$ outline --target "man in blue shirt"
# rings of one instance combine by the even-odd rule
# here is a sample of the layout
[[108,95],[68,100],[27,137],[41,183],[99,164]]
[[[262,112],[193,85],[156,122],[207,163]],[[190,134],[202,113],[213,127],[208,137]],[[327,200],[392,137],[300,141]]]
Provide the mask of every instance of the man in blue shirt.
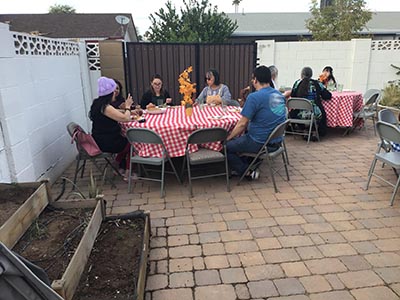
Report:
[[[227,138],[228,142],[227,145],[228,159],[231,169],[240,176],[244,173],[249,164],[246,157],[240,157],[240,153],[246,152],[251,153],[257,153],[265,143],[269,136],[276,126],[284,122],[286,118],[285,99],[283,95],[278,91],[271,87],[271,73],[268,67],[264,66],[259,66],[253,72],[252,83],[257,92],[249,94],[241,113],[241,118]],[[268,145],[270,151],[277,150],[282,138],[277,138]],[[250,179],[258,179],[259,175],[258,169],[249,171],[246,177]],[[247,129],[246,133],[240,136],[239,135]]]

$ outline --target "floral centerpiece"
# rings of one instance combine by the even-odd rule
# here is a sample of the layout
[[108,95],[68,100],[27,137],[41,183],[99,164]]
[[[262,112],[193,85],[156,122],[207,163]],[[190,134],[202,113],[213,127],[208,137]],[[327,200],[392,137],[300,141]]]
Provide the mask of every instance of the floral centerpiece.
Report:
[[319,76],[319,79],[318,79],[322,84],[326,86],[328,81],[328,75],[323,73]]
[[193,70],[192,66],[190,66],[184,70],[179,76],[178,80],[179,84],[179,93],[183,95],[183,100],[181,101],[181,105],[185,107],[186,113],[187,116],[191,116],[191,115],[193,111],[193,101],[192,97],[196,90],[195,88],[196,84],[191,82],[189,75],[192,71]]

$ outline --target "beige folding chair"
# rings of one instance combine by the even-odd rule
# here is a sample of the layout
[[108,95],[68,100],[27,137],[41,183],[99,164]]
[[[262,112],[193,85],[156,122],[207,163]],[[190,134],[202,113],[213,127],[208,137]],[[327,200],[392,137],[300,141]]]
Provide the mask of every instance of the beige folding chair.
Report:
[[[230,192],[229,173],[226,146],[226,139],[229,133],[223,128],[216,127],[214,128],[206,128],[197,130],[190,135],[187,141],[184,160],[182,168],[181,177],[183,174],[186,162],[186,164],[188,175],[190,196],[193,197],[192,184],[192,180],[197,179],[220,176],[226,176],[227,191]],[[218,163],[223,162],[225,166],[225,172],[212,173],[208,172],[204,175],[193,176],[191,166],[196,166],[201,165]],[[197,145],[210,143],[221,142],[223,147],[222,152],[220,152],[200,147],[198,151],[193,153],[189,151],[191,145]]]
[[[289,99],[287,103],[287,107],[289,111],[296,109],[297,110],[303,111],[310,116],[309,119],[302,119],[290,118],[290,123],[289,125],[292,130],[286,131],[286,134],[292,134],[296,135],[307,136],[307,143],[309,143],[312,133],[313,126],[315,130],[318,141],[320,140],[318,132],[318,125],[314,113],[313,105],[311,101],[307,99],[303,98],[298,98],[294,97]],[[306,129],[308,125],[308,132],[305,132],[302,128],[298,129],[293,126],[294,124],[303,125]]]
[[[400,169],[400,152],[388,151],[390,152],[379,152],[382,147],[378,147],[378,149],[371,164],[371,166],[368,175],[368,179],[366,189],[368,189],[372,176],[376,177],[390,185],[394,188],[393,193],[391,199],[390,205],[393,205],[395,196],[397,192],[400,182],[400,176],[397,176],[396,185],[390,182],[381,176],[374,173],[377,161],[379,161],[390,166],[394,169]],[[400,129],[395,125],[379,121],[378,121],[376,125],[378,133],[382,143],[386,143],[390,145],[391,143],[395,143],[400,144]]]
[[239,185],[242,180],[249,171],[255,169],[261,164],[263,160],[266,160],[271,176],[272,181],[274,186],[275,192],[278,192],[277,186],[275,180],[274,174],[278,172],[282,167],[276,170],[273,169],[272,165],[275,158],[281,154],[288,182],[290,180],[287,166],[288,164],[286,147],[282,140],[280,147],[275,151],[270,153],[268,150],[268,145],[270,141],[280,137],[284,138],[284,134],[287,126],[289,124],[289,120],[287,120],[280,124],[273,130],[264,144],[261,148],[258,153],[243,153],[240,155],[252,158],[252,160],[245,172],[241,176],[237,184]]
[[[101,174],[105,175],[105,173],[107,166],[111,166],[117,174],[121,175],[118,170],[111,162],[113,159],[113,153],[102,153],[98,155],[94,156],[90,156],[83,148],[79,143],[78,138],[74,137],[74,133],[77,127],[80,127],[84,131],[78,124],[74,122],[70,122],[67,126],[67,130],[69,134],[74,141],[76,145],[78,152],[76,159],[76,166],[75,170],[73,184],[74,182],[73,189],[75,189],[77,178],[79,171],[81,171],[81,179],[83,176],[87,160],[90,160],[93,164],[98,170]],[[104,167],[103,167],[98,164],[98,160],[104,160],[106,163]],[[114,182],[110,179],[104,176],[106,180],[108,180],[112,186],[115,186]],[[83,162],[81,165],[81,161]]]
[[[137,179],[160,182],[161,184],[161,189],[160,194],[162,199],[165,195],[165,162],[168,161],[179,183],[182,183],[169,154],[160,136],[154,131],[149,129],[143,128],[131,128],[127,130],[126,135],[128,140],[131,144],[130,153],[130,161],[129,176],[128,191],[131,192],[132,180],[132,164],[135,163],[138,165],[139,171],[143,168],[146,176],[142,176],[140,171]],[[160,145],[162,148],[162,157],[141,157],[135,149],[133,143]],[[161,166],[161,179],[150,177],[143,165]]]

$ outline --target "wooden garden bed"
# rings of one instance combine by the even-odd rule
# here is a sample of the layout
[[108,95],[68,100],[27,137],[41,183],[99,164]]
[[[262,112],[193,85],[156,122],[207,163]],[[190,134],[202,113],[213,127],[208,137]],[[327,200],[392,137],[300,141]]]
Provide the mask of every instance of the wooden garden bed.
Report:
[[76,293],[74,299],[84,300],[95,299],[101,300],[106,299],[143,300],[145,287],[147,266],[147,260],[149,249],[150,227],[150,220],[149,213],[145,213],[140,211],[121,216],[107,217],[101,227],[90,257]]

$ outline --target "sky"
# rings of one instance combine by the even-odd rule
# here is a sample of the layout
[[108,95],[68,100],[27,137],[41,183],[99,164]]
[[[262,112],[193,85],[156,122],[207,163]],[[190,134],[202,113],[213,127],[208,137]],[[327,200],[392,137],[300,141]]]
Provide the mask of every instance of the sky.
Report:
[[[74,7],[77,13],[131,13],[136,27],[139,29],[139,33],[143,35],[150,25],[149,15],[155,13],[161,8],[165,8],[166,0],[115,0],[111,1],[87,0],[0,0],[0,13],[5,14],[22,13],[26,14],[31,13],[47,13],[50,6],[56,4],[68,5]],[[239,6],[239,12],[308,12],[311,0],[242,0]],[[367,8],[373,11],[400,11],[400,0],[366,0]],[[234,13],[235,9],[231,0],[210,0],[210,4],[218,6],[218,11],[228,13]],[[182,5],[183,0],[171,0],[174,5],[178,8]]]

